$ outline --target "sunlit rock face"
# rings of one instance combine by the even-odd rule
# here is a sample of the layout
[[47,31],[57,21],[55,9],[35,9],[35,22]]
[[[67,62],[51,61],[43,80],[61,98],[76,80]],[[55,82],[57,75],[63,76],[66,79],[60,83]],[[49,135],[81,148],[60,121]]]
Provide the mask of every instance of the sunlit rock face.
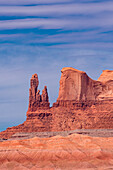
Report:
[[103,86],[103,90],[101,94],[99,95],[99,99],[107,100],[112,99],[113,101],[113,71],[109,70],[103,70],[103,71],[99,78],[98,77],[98,81],[102,82]]
[[103,71],[99,78],[98,77],[98,81],[105,82],[109,81],[113,81],[113,70],[103,70]]
[[[80,101],[91,100],[95,100],[96,96],[94,88],[95,82],[95,81],[88,77],[88,76],[85,72],[81,71],[68,67],[69,68],[63,68],[61,71],[62,74],[61,75],[60,85],[59,92],[59,96],[57,100],[71,100]],[[101,87],[101,84],[99,83],[97,83],[98,85],[100,84]]]
[[113,71],[105,70],[97,81],[91,79],[85,72],[75,69],[68,67],[67,68],[63,68],[61,71],[61,78],[60,82],[59,95],[57,101],[69,101],[67,100],[72,101],[70,100],[77,101],[89,101],[104,100],[102,99],[107,100],[113,98]]
[[61,77],[60,82],[59,95],[57,100],[51,108],[49,105],[49,98],[47,90],[47,86],[45,86],[41,94],[38,88],[39,82],[37,74],[32,75],[30,82],[29,97],[29,104],[27,113],[27,117],[25,122],[17,126],[9,128],[5,131],[0,133],[0,138],[9,138],[17,132],[33,132],[56,131],[65,131],[77,129],[113,129],[113,76],[113,71],[106,70],[102,74],[98,80],[92,80],[85,72],[74,69],[75,68],[66,67],[61,70]]

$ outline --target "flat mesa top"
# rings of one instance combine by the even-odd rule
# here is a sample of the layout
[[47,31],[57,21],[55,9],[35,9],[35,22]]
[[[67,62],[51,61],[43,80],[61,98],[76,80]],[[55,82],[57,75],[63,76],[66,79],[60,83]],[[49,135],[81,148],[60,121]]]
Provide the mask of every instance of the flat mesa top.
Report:
[[61,72],[63,72],[69,70],[70,70],[81,73],[86,73],[83,71],[81,71],[71,67],[65,67],[63,68],[62,68]]

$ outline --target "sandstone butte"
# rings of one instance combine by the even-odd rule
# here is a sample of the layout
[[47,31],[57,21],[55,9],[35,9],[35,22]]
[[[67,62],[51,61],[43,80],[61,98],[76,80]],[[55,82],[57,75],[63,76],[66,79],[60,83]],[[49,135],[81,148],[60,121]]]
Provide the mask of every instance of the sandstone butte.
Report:
[[111,138],[105,138],[91,137],[84,135],[82,135],[75,134],[65,137],[57,136],[49,138],[38,138],[36,137],[31,139],[21,140],[16,140],[0,142],[0,170],[62,170],[96,170],[112,170],[113,168],[113,137]]
[[32,75],[30,82],[29,97],[29,105],[27,113],[27,117],[25,122],[17,126],[11,127],[0,133],[0,138],[10,138],[14,134],[18,132],[32,132],[61,131],[65,131],[77,129],[113,129],[113,71],[108,70],[104,70],[103,72],[97,81],[90,78],[85,72],[69,67],[66,67],[61,70],[61,77],[60,82],[59,95],[56,102],[50,107],[49,99],[46,85],[41,94],[38,88],[39,82],[37,74]]

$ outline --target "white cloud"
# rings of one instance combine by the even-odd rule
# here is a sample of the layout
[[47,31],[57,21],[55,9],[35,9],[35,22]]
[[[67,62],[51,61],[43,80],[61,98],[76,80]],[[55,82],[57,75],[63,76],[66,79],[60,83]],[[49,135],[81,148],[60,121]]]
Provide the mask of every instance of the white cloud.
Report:
[[0,15],[21,16],[50,16],[54,15],[58,16],[63,15],[82,14],[84,15],[91,14],[95,14],[105,12],[113,12],[113,7],[112,9],[113,3],[113,2],[111,2],[107,1],[109,2],[93,3],[89,3],[83,4],[85,3],[76,3],[64,4],[46,5],[40,6],[42,5],[34,6],[1,6],[0,9]]

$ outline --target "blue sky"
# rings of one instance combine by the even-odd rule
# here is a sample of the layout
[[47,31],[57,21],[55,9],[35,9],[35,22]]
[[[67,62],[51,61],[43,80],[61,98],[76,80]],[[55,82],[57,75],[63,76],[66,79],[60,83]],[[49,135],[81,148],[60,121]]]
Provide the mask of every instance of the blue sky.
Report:
[[60,70],[64,67],[68,66],[85,71],[86,71],[91,78],[96,79],[100,76],[102,70],[108,69],[113,70],[113,0],[31,0],[7,0],[9,1],[0,0],[0,130],[6,129],[9,126],[16,125],[25,121],[28,104],[29,84],[30,78],[34,73],[38,73],[39,79],[39,89],[43,89],[44,85],[47,85],[51,104],[56,101],[58,94],[60,76],[61,76]]

